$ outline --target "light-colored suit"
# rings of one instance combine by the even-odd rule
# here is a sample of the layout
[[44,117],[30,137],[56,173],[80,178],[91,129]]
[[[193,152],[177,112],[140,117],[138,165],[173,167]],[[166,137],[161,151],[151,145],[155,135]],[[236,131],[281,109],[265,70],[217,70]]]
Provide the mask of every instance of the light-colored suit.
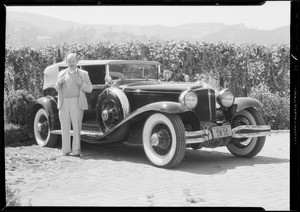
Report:
[[[81,109],[86,110],[88,109],[88,105],[85,92],[90,93],[91,93],[92,89],[92,85],[91,83],[87,72],[83,70],[79,69],[77,69],[79,74],[83,80],[83,83],[81,87],[80,86],[80,91],[78,99],[78,103]],[[59,72],[58,77],[58,79],[55,85],[55,88],[58,93],[58,109],[59,109],[63,101],[63,98],[61,92],[61,86],[58,82],[61,77],[65,77],[64,76],[68,70],[68,68]]]
[[[58,79],[55,85],[55,88],[58,92],[58,101],[57,106],[59,110],[59,117],[61,125],[62,133],[62,154],[64,155],[71,152],[71,151],[75,154],[81,154],[80,136],[83,114],[84,110],[88,110],[88,104],[85,92],[90,93],[92,90],[92,85],[90,81],[88,73],[85,71],[77,68],[77,72],[83,81],[81,86],[79,89],[79,96],[70,98],[63,98],[63,94],[62,90],[65,83],[59,83],[60,78],[65,77],[68,71],[68,68],[61,71],[58,75]],[[70,134],[71,126],[71,122],[73,129],[73,137],[72,150],[71,147]]]

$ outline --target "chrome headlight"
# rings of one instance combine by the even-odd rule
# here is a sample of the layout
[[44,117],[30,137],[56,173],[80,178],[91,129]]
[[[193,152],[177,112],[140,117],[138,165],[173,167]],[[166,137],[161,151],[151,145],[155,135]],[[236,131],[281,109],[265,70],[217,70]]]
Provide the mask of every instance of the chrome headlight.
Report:
[[217,99],[217,103],[222,106],[224,107],[228,107],[232,106],[232,105],[234,102],[235,98],[233,94],[230,90],[226,89],[221,90],[218,94]]
[[179,102],[188,108],[191,109],[195,108],[197,106],[198,100],[197,95],[192,91],[188,91],[188,90],[181,93],[181,95],[179,97]]

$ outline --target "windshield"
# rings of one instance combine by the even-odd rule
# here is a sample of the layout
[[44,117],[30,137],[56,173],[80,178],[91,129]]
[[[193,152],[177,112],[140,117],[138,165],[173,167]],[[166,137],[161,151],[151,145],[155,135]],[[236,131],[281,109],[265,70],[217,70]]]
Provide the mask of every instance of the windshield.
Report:
[[109,66],[109,74],[112,79],[112,80],[119,79],[147,79],[145,80],[152,79],[158,79],[158,67],[157,65],[139,64],[113,64]]

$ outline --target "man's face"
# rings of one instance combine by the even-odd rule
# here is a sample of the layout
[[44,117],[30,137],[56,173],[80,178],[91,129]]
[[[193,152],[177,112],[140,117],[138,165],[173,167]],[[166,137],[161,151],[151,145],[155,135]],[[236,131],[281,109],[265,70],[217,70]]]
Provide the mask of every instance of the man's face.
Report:
[[76,69],[78,61],[77,60],[75,56],[71,56],[73,57],[68,58],[66,62],[67,62],[69,69],[74,70]]

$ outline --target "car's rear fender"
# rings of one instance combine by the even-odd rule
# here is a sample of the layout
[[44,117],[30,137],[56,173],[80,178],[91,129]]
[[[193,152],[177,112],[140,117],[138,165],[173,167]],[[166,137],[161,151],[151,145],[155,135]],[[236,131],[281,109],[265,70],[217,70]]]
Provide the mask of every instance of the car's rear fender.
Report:
[[60,128],[59,121],[58,113],[57,104],[56,100],[51,96],[46,96],[38,99],[36,101],[34,105],[31,110],[30,118],[30,120],[31,118],[29,127],[30,131],[30,136],[33,136],[33,124],[36,112],[41,108],[44,108],[46,111],[48,115],[50,124],[50,131],[55,130]]

